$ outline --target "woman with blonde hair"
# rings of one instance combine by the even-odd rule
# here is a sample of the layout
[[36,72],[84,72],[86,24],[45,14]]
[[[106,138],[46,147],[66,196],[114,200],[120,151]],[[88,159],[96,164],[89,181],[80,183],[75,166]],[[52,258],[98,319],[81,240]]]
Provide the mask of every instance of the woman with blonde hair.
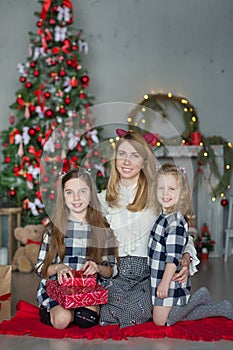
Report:
[[[117,133],[120,138],[116,145],[113,159],[107,189],[99,194],[99,198],[101,203],[103,212],[115,234],[118,242],[119,258],[119,274],[105,282],[108,289],[108,304],[101,306],[100,315],[100,325],[116,324],[120,324],[120,327],[124,327],[145,322],[152,318],[152,309],[150,275],[147,263],[147,246],[150,232],[157,216],[156,212],[154,182],[156,174],[156,160],[151,147],[148,143],[152,142],[153,135],[149,133],[143,135],[139,132],[133,131],[125,131],[121,129],[117,129]],[[196,265],[200,262],[196,257],[196,252],[191,237],[190,237],[181,262],[182,267],[179,273],[174,276],[175,281],[182,282],[186,280],[189,272],[189,265],[191,275],[196,271]],[[190,264],[190,257],[192,257],[192,261]]]

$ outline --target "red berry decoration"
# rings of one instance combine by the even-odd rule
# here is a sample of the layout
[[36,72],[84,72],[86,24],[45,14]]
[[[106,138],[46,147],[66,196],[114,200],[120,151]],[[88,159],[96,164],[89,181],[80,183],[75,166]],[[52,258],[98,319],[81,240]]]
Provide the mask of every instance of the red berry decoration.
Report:
[[21,78],[19,79],[21,83],[24,83],[26,81],[26,77],[22,76],[23,77],[19,77]]
[[224,198],[224,199],[221,200],[221,205],[225,207],[226,206],[228,205],[228,200]]

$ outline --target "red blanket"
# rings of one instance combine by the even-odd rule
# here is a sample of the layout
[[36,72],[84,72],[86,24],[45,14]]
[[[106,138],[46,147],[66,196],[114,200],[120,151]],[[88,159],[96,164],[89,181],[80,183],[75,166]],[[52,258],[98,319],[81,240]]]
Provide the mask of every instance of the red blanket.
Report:
[[21,336],[26,335],[44,338],[73,338],[79,339],[83,338],[90,339],[99,339],[97,338],[118,340],[127,339],[131,337],[160,338],[168,337],[196,341],[217,341],[221,339],[233,341],[233,321],[220,317],[208,318],[201,320],[180,322],[173,326],[156,326],[151,322],[120,329],[119,326],[102,326],[98,325],[88,329],[82,329],[75,325],[72,325],[66,329],[62,330],[58,330],[40,323],[38,307],[21,300],[18,302],[16,315],[9,320],[4,320],[0,325],[0,334],[5,334]]

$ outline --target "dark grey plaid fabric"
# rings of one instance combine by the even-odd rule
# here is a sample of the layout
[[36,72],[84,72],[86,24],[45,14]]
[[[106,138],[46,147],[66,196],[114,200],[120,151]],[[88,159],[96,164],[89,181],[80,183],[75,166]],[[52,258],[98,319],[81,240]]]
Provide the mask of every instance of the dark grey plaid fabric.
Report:
[[177,282],[171,281],[168,296],[167,298],[163,299],[156,297],[157,287],[161,280],[165,269],[166,263],[174,263],[177,267],[178,272],[180,269],[180,260],[184,252],[184,249],[188,241],[188,224],[186,218],[179,213],[167,214],[161,213],[154,225],[151,232],[148,243],[148,262],[151,276],[152,296],[152,304],[155,305],[162,306],[183,305],[187,303],[190,295],[190,279],[183,283],[182,284]]
[[[92,241],[91,234],[90,225],[78,222],[69,221],[66,234],[64,241],[66,247],[66,251],[63,263],[75,270],[82,269],[83,264],[87,261],[87,251]],[[38,267],[37,273],[42,279],[39,284],[37,292],[37,300],[40,306],[44,307],[49,309],[58,304],[49,297],[46,292],[46,281],[40,273],[43,262],[48,251],[51,239],[51,232],[48,231],[44,237],[35,267],[37,269]],[[113,267],[113,276],[117,274],[117,269],[116,260],[113,254],[113,243],[110,235],[108,235],[108,232],[103,229],[98,233],[106,235],[104,240],[105,244],[103,248],[102,262],[105,266],[106,263]],[[53,263],[55,264],[60,263],[59,257],[57,256]],[[50,277],[51,279],[55,279],[58,277],[56,275]]]
[[104,285],[108,290],[108,304],[101,305],[100,316],[100,324],[102,325],[119,324],[121,328],[148,321],[152,316],[151,292],[149,271],[146,257],[127,256],[120,258],[119,274],[116,277],[108,279]]

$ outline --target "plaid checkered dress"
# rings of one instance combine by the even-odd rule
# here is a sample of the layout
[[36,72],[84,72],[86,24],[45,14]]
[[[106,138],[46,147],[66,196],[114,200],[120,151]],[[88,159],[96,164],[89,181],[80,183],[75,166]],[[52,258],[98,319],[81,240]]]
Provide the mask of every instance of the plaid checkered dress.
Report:
[[190,295],[190,279],[183,283],[171,281],[168,297],[163,299],[156,297],[157,287],[161,280],[164,272],[166,263],[174,263],[177,267],[177,271],[181,270],[179,262],[184,252],[184,248],[188,241],[188,224],[186,218],[179,213],[167,214],[161,213],[153,227],[149,238],[148,247],[148,262],[151,276],[152,298],[152,304],[158,306],[164,306],[183,305],[187,303]]
[[[90,243],[90,225],[78,222],[69,221],[67,230],[64,241],[66,247],[66,251],[63,263],[73,269],[77,270],[81,269],[83,265],[87,259],[87,253],[88,247]],[[58,304],[47,295],[46,290],[46,281],[40,273],[45,258],[49,248],[51,237],[51,233],[49,230],[45,235],[41,247],[35,267],[37,269],[37,273],[42,279],[39,284],[37,292],[37,299],[39,306],[45,308],[50,309]],[[116,260],[113,254],[113,247],[110,236],[108,237],[106,231],[106,245],[103,250],[102,263],[103,264],[109,263],[108,264],[113,267],[113,275],[117,274]],[[57,256],[53,263],[57,264],[61,262],[58,256]],[[56,279],[58,275],[54,275],[49,278]]]

